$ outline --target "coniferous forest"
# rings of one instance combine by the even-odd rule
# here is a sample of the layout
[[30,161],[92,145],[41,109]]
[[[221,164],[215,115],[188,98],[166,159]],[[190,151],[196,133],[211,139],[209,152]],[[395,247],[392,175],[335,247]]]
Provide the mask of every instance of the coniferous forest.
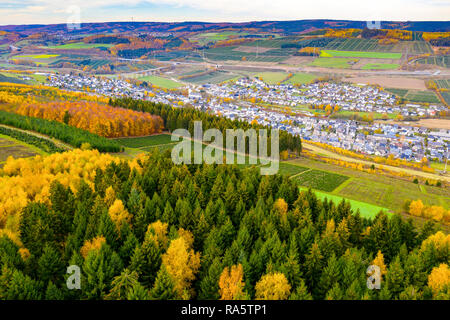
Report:
[[[75,188],[70,188],[67,179],[52,181],[47,201],[28,201],[17,220],[3,220],[2,224],[17,224],[18,234],[0,234],[0,299],[295,299],[450,299],[450,288],[445,283],[448,270],[450,237],[436,231],[431,221],[419,229],[397,215],[390,217],[381,212],[372,220],[364,219],[345,202],[337,203],[319,200],[312,191],[300,191],[294,182],[280,175],[264,176],[255,167],[243,170],[234,165],[174,165],[167,151],[153,153],[132,163],[128,161],[112,161],[102,167],[90,168],[96,173],[78,181]],[[367,269],[370,264],[380,267],[382,278],[381,290],[369,289],[367,285]],[[65,270],[73,264],[81,269],[81,289],[69,290],[66,284],[69,275]],[[13,161],[6,166],[10,176],[17,175]],[[56,175],[61,168],[52,168],[52,173]]]

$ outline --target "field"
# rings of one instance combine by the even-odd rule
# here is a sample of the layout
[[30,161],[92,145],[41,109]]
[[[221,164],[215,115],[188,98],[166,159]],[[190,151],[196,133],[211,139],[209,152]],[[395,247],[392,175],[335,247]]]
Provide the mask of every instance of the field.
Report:
[[398,67],[401,65],[397,64],[379,63],[378,63],[367,63],[369,64],[365,64],[361,69],[366,70],[387,70],[400,68]]
[[402,98],[407,94],[409,90],[407,89],[391,88],[385,88],[385,91],[387,91],[394,94],[395,95]]
[[386,88],[406,89],[425,90],[427,89],[423,79],[410,78],[404,77],[377,76],[360,76],[358,77],[346,78],[345,81],[349,81],[354,83],[371,84],[376,84]]
[[436,79],[438,80],[434,80],[434,81],[439,89],[450,89],[450,79]]
[[368,39],[350,38],[346,39],[342,38],[337,38],[331,41],[330,41],[321,47],[327,50],[348,51],[357,51],[380,52],[394,52],[399,53],[406,52],[414,54],[429,53],[434,53],[431,47],[428,42],[422,41],[400,41],[395,44],[384,45],[378,43],[378,40],[372,39]]
[[315,75],[307,73],[295,73],[293,76],[283,83],[298,84],[305,84],[313,82],[317,77]]
[[419,63],[424,64],[428,64],[435,65],[446,68],[450,68],[450,55],[445,55],[447,56],[434,56],[421,59],[418,60]]
[[40,154],[46,154],[34,146],[32,146],[27,144],[23,142],[12,138],[8,136],[2,135],[0,133],[0,167],[2,167],[4,163],[10,155],[15,158],[22,158],[31,157]]
[[174,89],[179,87],[183,85],[182,84],[173,80],[158,76],[150,75],[139,78],[139,80],[148,82],[159,87],[170,89]]
[[[361,216],[367,218],[374,218],[380,211],[384,211],[387,215],[391,215],[389,209],[382,207],[370,204],[366,202],[358,201],[339,196],[330,194],[323,192],[314,190],[314,192],[319,199],[324,200],[325,198],[332,201],[337,205],[343,200],[344,200],[350,203],[352,208],[354,211],[359,210]],[[304,187],[300,187],[300,190],[304,191],[308,189]]]
[[234,61],[240,61],[265,62],[279,62],[283,61],[288,58],[288,55],[282,55],[284,56],[276,55],[269,55],[267,51],[263,54],[250,53],[246,52],[237,51],[238,46],[231,46],[229,47],[222,47],[205,50],[205,57],[211,60],[218,61],[225,61],[229,60]]
[[329,68],[351,68],[351,64],[350,63],[358,61],[356,59],[344,58],[335,58],[329,57],[331,58],[323,57],[319,57],[309,64],[311,66]]
[[14,58],[23,58],[40,59],[47,59],[54,58],[60,56],[57,54],[38,54],[34,55],[22,55],[14,56]]
[[174,141],[171,141],[171,135],[167,134],[158,134],[160,135],[155,135],[142,137],[128,138],[123,138],[115,139],[120,145],[131,148],[139,148],[151,146],[167,144],[174,143]]
[[[371,174],[318,161],[306,158],[299,158],[301,159],[289,160],[288,163],[315,170],[321,170],[340,175],[348,178],[346,181],[332,191],[332,195],[343,197],[354,200],[364,202],[398,212],[402,211],[405,200],[414,200],[421,199],[427,205],[437,205],[450,209],[450,190],[431,186],[423,186],[415,184],[411,182],[388,176]],[[306,171],[296,177],[300,177],[310,171]]]
[[415,91],[411,90],[403,97],[409,101],[413,102],[434,103],[440,103],[440,101],[433,91]]
[[390,59],[400,59],[402,55],[401,53],[397,53],[377,52],[373,52],[351,51],[346,51],[326,50],[322,50],[321,55],[321,56],[328,57],[342,57],[363,58],[367,58]]
[[309,170],[309,168],[299,166],[295,165],[285,162],[280,162],[279,167],[279,173],[283,175],[292,176],[296,175],[302,172]]
[[111,44],[91,43],[75,42],[77,43],[71,43],[62,45],[50,46],[49,46],[43,48],[54,49],[86,49],[99,48],[103,47],[104,48],[108,48],[114,46]]
[[348,177],[338,174],[320,170],[312,169],[303,172],[293,178],[297,182],[301,185],[322,191],[331,192],[348,179]]
[[208,73],[184,79],[182,80],[184,81],[197,84],[208,83],[219,83],[233,79],[237,77],[235,74],[230,73],[222,71],[216,71]]
[[278,72],[263,72],[255,75],[255,77],[262,78],[263,81],[268,84],[276,84],[283,81],[287,76],[287,74],[286,73]]

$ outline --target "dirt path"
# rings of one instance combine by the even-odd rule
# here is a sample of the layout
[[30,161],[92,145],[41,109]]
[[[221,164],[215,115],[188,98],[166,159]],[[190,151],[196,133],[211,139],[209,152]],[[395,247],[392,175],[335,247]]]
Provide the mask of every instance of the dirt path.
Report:
[[[360,163],[367,165],[374,165],[379,166],[380,164],[373,162],[365,160],[357,159],[335,153],[330,151],[308,143],[303,141],[302,142],[304,148],[311,150],[316,153],[320,153],[332,158],[349,162]],[[406,168],[396,167],[388,165],[382,164],[382,166],[392,171],[397,172],[403,172],[413,176],[418,176],[429,179],[438,180],[444,180],[450,183],[450,176],[442,176],[430,173],[420,171]]]

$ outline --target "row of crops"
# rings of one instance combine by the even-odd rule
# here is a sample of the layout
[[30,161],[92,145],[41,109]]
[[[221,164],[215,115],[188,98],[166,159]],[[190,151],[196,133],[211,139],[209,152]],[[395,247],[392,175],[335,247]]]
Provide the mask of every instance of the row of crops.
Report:
[[418,60],[419,63],[424,64],[430,64],[439,66],[447,68],[450,68],[450,56],[448,55],[444,56],[434,56],[425,58]]

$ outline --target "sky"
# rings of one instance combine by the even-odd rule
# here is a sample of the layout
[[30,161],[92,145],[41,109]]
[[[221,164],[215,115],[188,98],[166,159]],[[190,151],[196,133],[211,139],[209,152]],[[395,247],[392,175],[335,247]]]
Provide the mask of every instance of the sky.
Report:
[[91,0],[87,1],[75,0],[0,0],[0,25],[17,24],[47,24],[72,22],[76,19],[80,22],[135,21],[179,22],[184,21],[223,22],[237,22],[271,20],[333,19],[346,20],[366,20],[370,21],[381,20],[408,21],[448,21],[450,16],[450,0],[311,0],[307,1],[303,0]]

